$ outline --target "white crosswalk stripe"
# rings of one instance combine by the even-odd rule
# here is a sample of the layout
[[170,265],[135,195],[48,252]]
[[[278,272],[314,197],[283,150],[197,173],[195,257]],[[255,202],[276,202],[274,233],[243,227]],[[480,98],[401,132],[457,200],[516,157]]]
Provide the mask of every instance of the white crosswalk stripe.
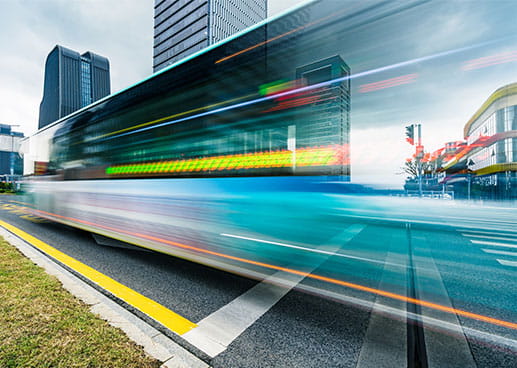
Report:
[[501,265],[513,267],[517,267],[517,261],[506,261],[508,260],[497,259],[497,260]]
[[517,249],[517,237],[512,236],[512,234],[498,234],[482,231],[465,230],[460,233],[464,236],[473,244],[482,246],[481,250],[485,253],[494,255],[512,257],[510,261],[510,259],[505,259],[495,258],[494,261],[497,261],[500,265],[510,267],[517,267],[517,261],[513,257],[517,257],[517,251],[513,251],[513,249]]
[[492,236],[476,234],[463,233],[461,234],[467,237],[479,238],[486,239],[504,241],[517,242],[517,238],[508,237],[496,236]]
[[493,246],[502,247],[513,248],[517,249],[517,244],[510,244],[497,242],[483,241],[474,240],[470,240],[472,243],[477,244]]
[[504,255],[513,256],[517,257],[517,252],[512,252],[496,250],[488,249],[482,249],[483,252],[493,254],[499,254]]

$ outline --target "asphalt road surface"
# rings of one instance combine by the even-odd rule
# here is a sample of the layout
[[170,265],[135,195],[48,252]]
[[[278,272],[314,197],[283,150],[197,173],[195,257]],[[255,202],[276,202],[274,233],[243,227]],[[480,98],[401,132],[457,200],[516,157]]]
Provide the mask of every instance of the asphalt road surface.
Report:
[[[268,280],[254,280],[158,253],[124,249],[99,245],[90,233],[24,214],[22,201],[16,196],[4,196],[0,204],[0,218],[161,304],[199,325],[200,332],[177,336],[175,340],[216,367],[517,367],[517,283],[517,234],[510,230],[498,230],[461,226],[431,227],[417,223],[403,222],[361,221],[360,217],[341,216],[340,232],[330,234],[321,244],[333,244],[336,249],[326,250],[306,273],[319,277],[288,275],[281,270],[270,270]],[[293,238],[277,237],[262,246],[282,247],[279,252],[291,252],[294,263],[303,264],[304,250],[283,245],[301,244],[294,231]],[[226,234],[220,239],[236,249],[256,246],[257,239],[237,234]],[[210,335],[210,325],[219,327],[224,333]]]

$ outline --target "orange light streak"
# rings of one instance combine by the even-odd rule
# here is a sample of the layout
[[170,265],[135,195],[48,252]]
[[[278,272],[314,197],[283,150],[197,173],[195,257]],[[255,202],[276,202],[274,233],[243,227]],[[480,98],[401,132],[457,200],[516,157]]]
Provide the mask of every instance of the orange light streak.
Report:
[[452,314],[458,315],[472,319],[517,330],[517,323],[510,322],[442,305],[414,298],[407,297],[402,295],[345,281],[288,268],[251,260],[196,247],[165,239],[149,235],[128,231],[94,223],[89,221],[77,219],[31,208],[25,207],[28,212],[32,211],[37,213],[56,218],[60,218],[66,220],[120,233],[124,233],[131,236],[173,246],[184,249],[228,259],[266,268],[298,275],[325,282],[346,287],[352,289],[362,291],[373,294],[433,309]]
[[259,47],[276,40],[284,37],[295,32],[304,28],[308,26],[302,26],[297,28],[267,40],[254,45],[230,55],[222,58],[216,61],[215,64],[216,64],[220,63],[247,52]]

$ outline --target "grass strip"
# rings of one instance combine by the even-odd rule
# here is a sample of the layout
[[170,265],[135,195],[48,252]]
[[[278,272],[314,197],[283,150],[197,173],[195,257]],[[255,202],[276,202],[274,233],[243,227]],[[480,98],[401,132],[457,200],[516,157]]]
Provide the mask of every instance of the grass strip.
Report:
[[113,327],[92,313],[87,305],[65,290],[56,278],[45,273],[43,269],[25,257],[14,247],[0,237],[0,367],[65,367],[69,368],[82,367],[159,367],[162,363],[146,355],[142,348],[130,340],[120,329]]

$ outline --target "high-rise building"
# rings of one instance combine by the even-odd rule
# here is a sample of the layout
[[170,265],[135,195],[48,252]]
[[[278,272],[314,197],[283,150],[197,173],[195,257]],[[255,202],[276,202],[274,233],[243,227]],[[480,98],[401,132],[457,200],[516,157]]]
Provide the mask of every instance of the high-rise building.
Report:
[[39,129],[85,106],[110,94],[110,86],[109,63],[108,59],[88,51],[81,55],[77,52],[58,45],[48,55],[45,66],[45,74],[43,98],[40,106]]
[[177,61],[252,25],[266,18],[267,14],[267,0],[155,0],[154,31],[154,47],[153,68],[155,72]]

